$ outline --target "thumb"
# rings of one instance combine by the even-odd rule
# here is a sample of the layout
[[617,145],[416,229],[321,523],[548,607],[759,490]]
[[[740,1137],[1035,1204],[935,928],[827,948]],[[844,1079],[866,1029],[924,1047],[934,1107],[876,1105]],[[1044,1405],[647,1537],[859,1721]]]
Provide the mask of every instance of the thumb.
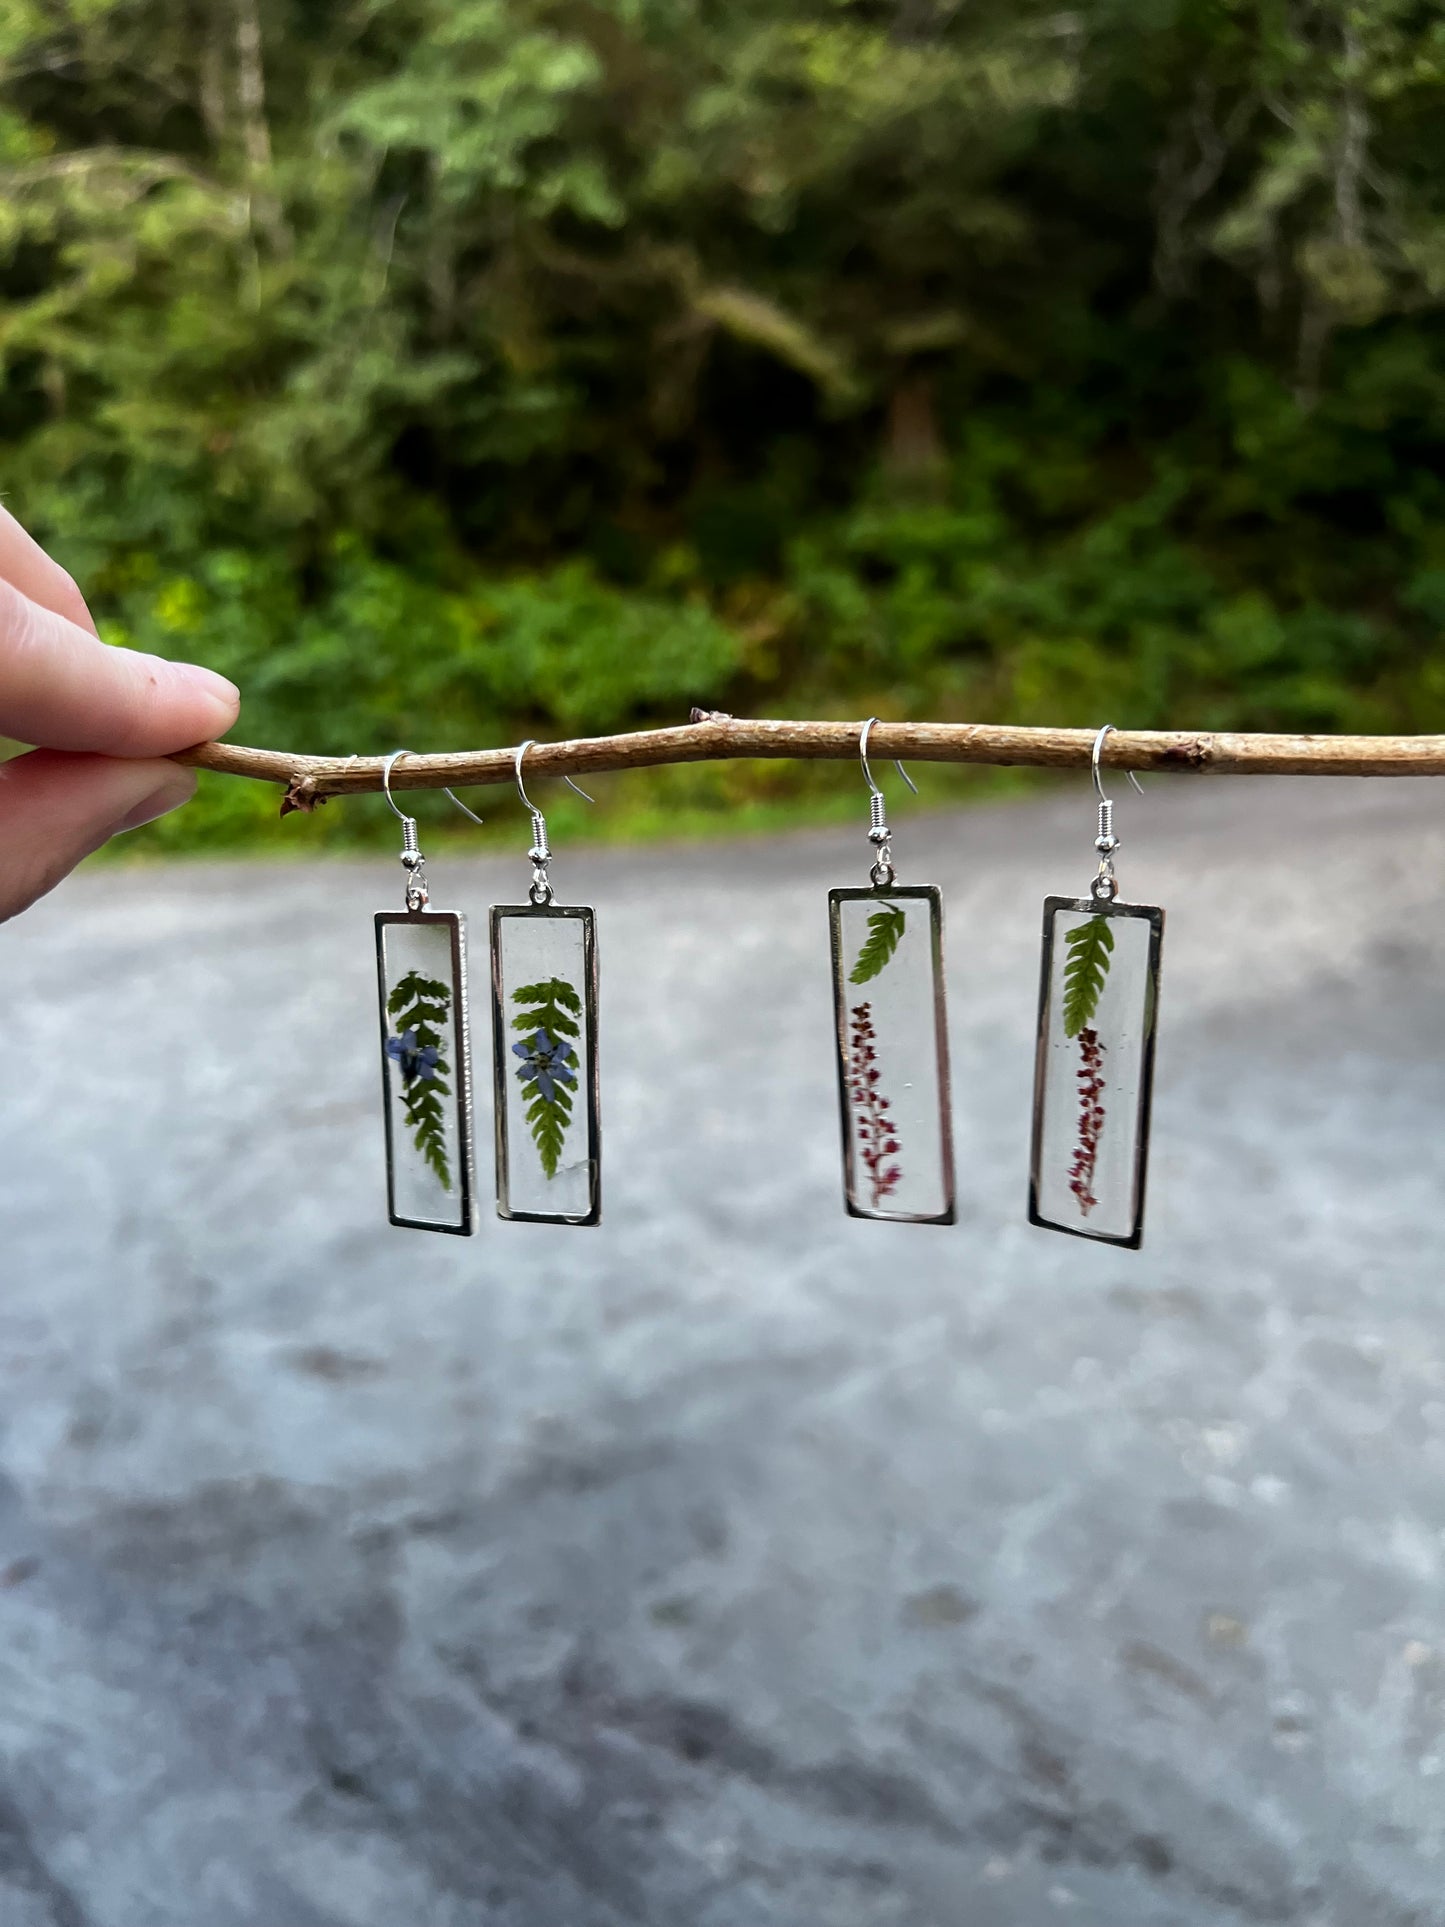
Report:
[[164,760],[112,758],[39,749],[0,764],[0,921],[19,913],[59,882],[76,864],[116,834],[136,827],[185,803],[195,790],[195,773]]

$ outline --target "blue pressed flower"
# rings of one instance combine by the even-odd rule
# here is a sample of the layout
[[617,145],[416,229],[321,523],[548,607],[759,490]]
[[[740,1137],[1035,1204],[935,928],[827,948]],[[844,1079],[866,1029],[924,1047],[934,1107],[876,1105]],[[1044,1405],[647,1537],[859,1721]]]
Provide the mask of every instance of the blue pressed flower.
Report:
[[408,1028],[399,1036],[389,1037],[386,1047],[387,1054],[398,1064],[404,1085],[417,1079],[430,1080],[438,1075],[439,1051],[435,1045],[418,1046],[415,1029]]
[[539,1029],[530,1040],[514,1043],[511,1049],[522,1060],[517,1067],[517,1074],[524,1084],[535,1080],[540,1094],[549,1105],[555,1101],[557,1086],[571,1087],[576,1085],[576,1052],[566,1041],[552,1039],[545,1030]]

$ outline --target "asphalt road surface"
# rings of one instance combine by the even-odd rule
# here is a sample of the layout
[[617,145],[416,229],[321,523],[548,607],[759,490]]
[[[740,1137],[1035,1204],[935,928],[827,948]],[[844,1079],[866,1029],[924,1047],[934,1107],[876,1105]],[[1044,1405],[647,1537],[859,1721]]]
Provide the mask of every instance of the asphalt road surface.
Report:
[[[1119,801],[1123,895],[1167,905],[1150,1225],[1139,1255],[1030,1230],[1023,1202],[1040,898],[1088,882],[1093,828],[1085,784],[1041,803],[895,821],[901,879],[946,887],[961,1222],[953,1229],[860,1225],[841,1213],[824,890],[863,879],[869,852],[858,832],[641,853],[561,851],[558,894],[599,909],[606,1222],[596,1231],[484,1223],[472,1241],[393,1231],[384,1223],[370,913],[400,900],[393,861],[92,872],[0,934],[0,1922],[5,1927],[1048,1927],[1416,1927],[1445,1920],[1445,797],[1440,785],[1172,778]],[[434,899],[474,913],[526,885],[522,857],[503,863],[433,862]]]

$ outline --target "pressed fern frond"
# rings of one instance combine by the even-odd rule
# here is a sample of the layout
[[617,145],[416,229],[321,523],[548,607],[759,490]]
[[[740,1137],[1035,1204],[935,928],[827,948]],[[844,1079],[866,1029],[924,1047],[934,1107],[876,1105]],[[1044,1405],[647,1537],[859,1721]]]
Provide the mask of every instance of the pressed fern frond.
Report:
[[[544,1032],[553,1046],[579,1038],[582,1003],[577,991],[564,979],[555,977],[515,989],[511,1000],[518,1007],[510,1021],[525,1045]],[[526,1120],[544,1172],[549,1181],[556,1176],[572,1114],[575,1085],[566,1084],[553,1072],[549,1080],[551,1091],[545,1091],[536,1075],[530,1075],[526,1059],[517,1067],[527,1105]],[[581,1077],[581,1067],[574,1049],[571,1070],[574,1077]]]
[[446,1111],[442,1100],[450,1096],[450,1066],[443,1054],[451,1006],[451,987],[413,970],[400,979],[387,998],[387,1012],[401,1038],[409,1033],[416,1051],[433,1050],[437,1054],[428,1075],[405,1076],[399,1069],[402,1109],[416,1149],[446,1192],[453,1188],[446,1148]]
[[1065,938],[1069,953],[1064,970],[1063,1023],[1066,1036],[1072,1039],[1093,1019],[1109,968],[1115,940],[1108,917],[1094,915],[1067,932]]
[[405,1100],[408,1124],[412,1130],[415,1146],[446,1191],[451,1191],[451,1182],[445,1147],[445,1120],[441,1098],[433,1084],[417,1082],[412,1087]]
[[523,1095],[530,1100],[526,1114],[529,1127],[545,1174],[549,1180],[555,1177],[571,1117],[571,1096],[560,1086],[554,1086],[554,1097],[550,1100],[544,1097],[536,1081],[530,1081],[523,1085]]
[[522,1009],[512,1020],[514,1028],[526,1031],[545,1030],[554,1037],[573,1038],[579,1036],[581,1003],[577,992],[564,978],[554,978],[520,987],[512,993],[513,1002]]
[[848,980],[854,984],[862,984],[878,976],[895,954],[905,928],[905,913],[899,906],[890,904],[872,913],[868,921],[869,933]]
[[451,994],[449,985],[437,980],[427,978],[414,970],[409,972],[395,985],[388,998],[387,1005],[388,1013],[395,1016],[409,1005],[427,1003],[435,1007],[439,1021],[444,1021],[450,1008]]

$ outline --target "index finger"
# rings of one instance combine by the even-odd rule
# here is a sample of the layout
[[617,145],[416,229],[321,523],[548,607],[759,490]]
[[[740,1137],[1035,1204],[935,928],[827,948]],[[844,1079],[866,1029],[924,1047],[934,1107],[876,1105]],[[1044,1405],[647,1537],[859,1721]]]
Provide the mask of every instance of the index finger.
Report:
[[209,670],[105,645],[91,632],[0,578],[0,734],[36,746],[130,757],[165,755],[223,733],[235,721],[240,696],[232,684]]
[[41,546],[8,510],[0,505],[0,575],[32,600],[95,634],[96,627],[84,598],[74,580]]

